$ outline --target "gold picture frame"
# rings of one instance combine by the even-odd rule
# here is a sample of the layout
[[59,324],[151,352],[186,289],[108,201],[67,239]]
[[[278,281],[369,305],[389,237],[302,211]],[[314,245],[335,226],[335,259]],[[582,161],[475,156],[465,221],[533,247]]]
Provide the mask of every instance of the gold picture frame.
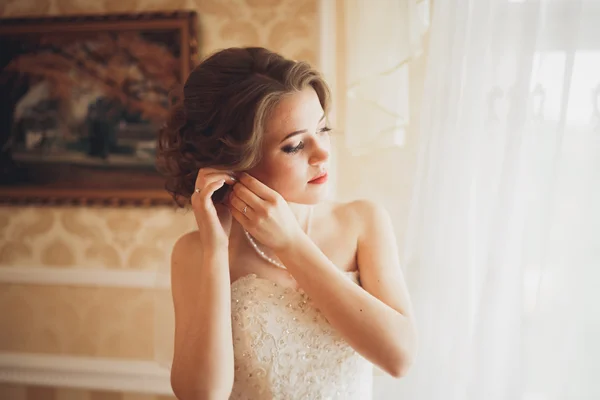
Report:
[[198,52],[196,27],[197,19],[195,11],[0,19],[0,90],[5,98],[0,108],[0,204],[56,204],[159,205],[174,204],[164,188],[164,181],[156,170],[154,160],[157,133],[166,118],[172,90],[183,83],[196,62]]

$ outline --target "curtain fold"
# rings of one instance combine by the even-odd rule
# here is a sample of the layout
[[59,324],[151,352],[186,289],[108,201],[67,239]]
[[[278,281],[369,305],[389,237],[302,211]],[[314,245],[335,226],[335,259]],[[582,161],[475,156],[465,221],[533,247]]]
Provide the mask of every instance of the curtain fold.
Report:
[[419,359],[408,377],[398,383],[400,398],[426,400],[505,400],[600,399],[600,385],[591,371],[598,371],[600,356],[600,296],[595,289],[600,287],[600,136],[598,105],[600,70],[600,2],[581,0],[510,1],[506,0],[448,0],[435,2],[429,42],[428,61],[421,115],[418,169],[405,250],[405,268],[421,336]]

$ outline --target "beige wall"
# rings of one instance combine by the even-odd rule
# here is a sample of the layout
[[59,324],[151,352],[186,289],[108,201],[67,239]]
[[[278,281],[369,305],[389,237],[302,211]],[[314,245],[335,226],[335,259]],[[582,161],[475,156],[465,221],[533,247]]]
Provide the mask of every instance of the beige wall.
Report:
[[[164,208],[135,209],[0,207],[0,268],[42,267],[52,269],[84,268],[88,269],[153,270],[159,265],[168,263],[170,250],[176,238],[194,227],[192,216]],[[0,351],[43,353],[57,355],[111,357],[123,359],[152,360],[153,335],[152,292],[140,289],[17,284],[0,283]],[[219,48],[240,45],[261,45],[280,52],[289,57],[318,63],[318,0],[123,0],[101,1],[77,0],[5,0],[0,2],[0,16],[65,15],[69,14],[193,9],[198,11],[200,51],[205,54]],[[89,391],[79,389],[27,387],[0,383],[0,399],[57,399],[116,400],[151,399],[155,396]]]
[[337,107],[337,125],[342,132],[337,140],[337,163],[339,171],[336,196],[342,200],[361,198],[369,198],[385,206],[391,215],[399,244],[400,256],[404,254],[402,245],[405,241],[405,231],[409,214],[414,176],[416,169],[419,125],[418,116],[420,111],[427,52],[427,37],[423,38],[423,54],[409,61],[409,103],[410,113],[406,129],[405,142],[402,147],[378,150],[366,155],[354,156],[344,150],[343,138],[344,122],[344,107],[345,89],[343,83],[346,78],[345,48],[352,45],[344,40],[345,33],[344,0],[337,0],[336,18],[337,56],[337,92],[335,96]]

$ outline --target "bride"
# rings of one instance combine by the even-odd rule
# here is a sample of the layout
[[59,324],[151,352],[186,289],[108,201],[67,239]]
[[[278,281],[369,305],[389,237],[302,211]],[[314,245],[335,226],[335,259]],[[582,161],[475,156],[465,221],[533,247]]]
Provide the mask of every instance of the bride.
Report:
[[199,229],[181,236],[173,248],[171,263],[171,286],[175,316],[175,339],[171,373],[171,386],[178,399],[370,399],[374,364],[395,378],[404,375],[415,357],[416,337],[410,302],[398,261],[396,241],[389,216],[382,207],[364,199],[346,203],[325,201],[330,144],[327,116],[330,93],[321,75],[305,63],[289,60],[262,48],[229,48],[211,55],[193,70],[185,83],[182,102],[174,106],[158,142],[158,165],[167,178],[167,188],[181,207],[191,205]]

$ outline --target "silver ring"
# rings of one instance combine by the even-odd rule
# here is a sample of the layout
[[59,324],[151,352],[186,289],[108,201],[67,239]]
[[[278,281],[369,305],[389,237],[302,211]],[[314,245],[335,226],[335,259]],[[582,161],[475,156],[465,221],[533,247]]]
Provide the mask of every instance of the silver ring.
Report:
[[247,206],[245,206],[243,210],[243,214],[246,214],[247,210]]

